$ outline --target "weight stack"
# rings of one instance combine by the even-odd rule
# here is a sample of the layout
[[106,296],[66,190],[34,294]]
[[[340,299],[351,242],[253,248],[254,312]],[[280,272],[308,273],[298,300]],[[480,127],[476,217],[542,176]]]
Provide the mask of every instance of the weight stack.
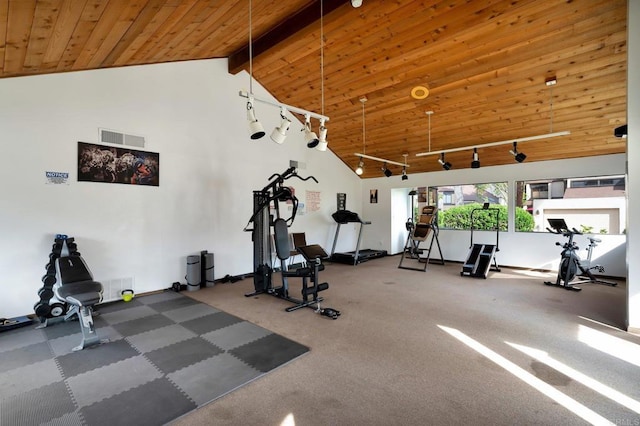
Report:
[[215,280],[214,275],[214,253],[202,253],[202,260],[204,268],[204,281],[205,287],[212,287],[215,285],[214,280]]
[[195,291],[200,289],[201,277],[201,272],[200,255],[191,255],[187,257],[187,275],[186,273],[187,289],[189,291]]

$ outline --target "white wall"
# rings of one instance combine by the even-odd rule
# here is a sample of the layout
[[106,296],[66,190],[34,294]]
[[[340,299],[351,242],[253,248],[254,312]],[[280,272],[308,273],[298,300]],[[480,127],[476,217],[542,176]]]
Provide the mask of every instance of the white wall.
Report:
[[[215,278],[253,271],[251,234],[243,231],[252,212],[252,191],[264,188],[271,174],[285,172],[291,159],[306,164],[300,175],[314,175],[320,183],[290,179],[301,202],[305,201],[305,190],[321,191],[321,210],[298,216],[291,230],[307,232],[307,242],[320,244],[329,250],[335,227],[330,215],[336,208],[336,193],[345,192],[349,204],[361,205],[360,181],[333,153],[307,149],[296,121],[283,145],[275,144],[267,137],[254,142],[248,137],[245,102],[237,93],[248,88],[248,74],[228,75],[226,60],[209,60],[6,79],[0,79],[0,201],[0,262],[1,280],[0,317],[10,317],[32,313],[55,234],[62,233],[75,237],[79,249],[98,281],[133,279],[137,293],[167,288],[176,280],[184,283],[186,256],[206,249],[215,254]],[[77,141],[98,143],[98,127],[146,136],[146,150],[160,153],[160,187],[77,182]],[[279,109],[257,104],[256,111],[268,134],[279,122]],[[70,172],[69,185],[46,185],[45,171]],[[351,247],[353,235],[341,230],[340,251]],[[255,95],[265,98],[270,95],[254,83]]]
[[[363,200],[362,216],[372,221],[363,237],[362,247],[372,247],[391,250],[391,207],[392,193],[396,193],[399,188],[411,188],[423,186],[433,186],[484,183],[503,181],[510,182],[509,205],[513,208],[515,180],[531,180],[545,178],[564,178],[596,175],[623,174],[625,166],[625,154],[568,160],[524,163],[495,167],[483,167],[479,169],[462,169],[409,175],[409,179],[403,182],[399,176],[383,177],[364,180],[362,188]],[[499,236],[499,252],[496,258],[500,265],[554,270],[558,267],[560,250],[554,243],[560,240],[557,235],[546,233],[515,233],[512,225],[509,232],[501,232]],[[603,242],[594,249],[593,262],[605,265],[605,274],[620,277],[626,276],[625,263],[625,235],[597,235]],[[439,239],[445,259],[462,262],[467,258],[470,242],[470,231],[441,230]],[[496,243],[496,232],[474,232],[474,243]],[[586,257],[587,238],[579,236],[576,241],[581,249],[579,253],[582,257]],[[370,204],[365,196],[372,189],[378,189],[378,204]],[[521,147],[526,153],[526,143]]]
[[627,186],[628,196],[627,227],[628,231],[627,252],[628,314],[628,330],[640,333],[640,262],[640,232],[631,226],[631,220],[640,217],[640,196],[638,192],[640,188],[640,171],[637,170],[640,163],[640,133],[633,130],[640,126],[640,100],[638,96],[640,88],[640,2],[629,0],[628,5],[628,34],[627,38],[628,46],[627,109],[629,130],[627,142],[627,157],[628,165]]

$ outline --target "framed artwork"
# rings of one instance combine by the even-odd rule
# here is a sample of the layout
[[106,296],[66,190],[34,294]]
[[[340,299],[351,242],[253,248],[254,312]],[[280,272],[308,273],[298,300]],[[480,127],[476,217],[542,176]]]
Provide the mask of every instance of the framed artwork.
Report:
[[159,153],[148,152],[129,148],[109,146],[78,142],[78,181],[113,183],[153,186],[159,186]]
[[370,192],[370,203],[377,203],[378,201],[378,190],[376,189],[371,189]]

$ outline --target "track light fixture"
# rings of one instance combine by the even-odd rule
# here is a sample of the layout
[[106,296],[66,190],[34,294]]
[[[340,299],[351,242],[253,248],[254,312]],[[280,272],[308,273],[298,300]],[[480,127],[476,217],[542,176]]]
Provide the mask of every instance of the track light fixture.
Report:
[[513,149],[509,151],[511,155],[513,155],[515,159],[518,163],[522,163],[526,158],[527,157],[524,153],[520,152],[520,154],[517,150],[517,142],[513,142]]
[[471,165],[471,168],[478,169],[476,168],[480,168],[480,163],[477,151],[477,148],[474,148]]
[[291,124],[291,120],[286,117],[286,109],[281,107],[280,113],[281,121],[280,125],[273,130],[270,136],[271,140],[278,144],[282,144],[286,138],[286,134],[289,129]]
[[381,170],[383,171],[383,173],[386,177],[390,177],[392,174],[391,170],[388,169],[387,164],[386,162],[385,162]]
[[253,104],[253,97],[249,97],[249,101],[247,103],[247,119],[249,123],[250,137],[254,140],[262,138],[265,134],[262,124],[256,118],[254,109]]
[[363,174],[364,162],[362,158],[361,156],[359,161],[358,166],[355,171],[357,175],[361,175]]
[[320,122],[319,133],[319,142],[316,148],[318,151],[322,151],[322,152],[326,151],[328,143],[326,139],[327,135],[327,129],[325,126],[325,120],[321,118]]
[[452,166],[453,165],[449,162],[445,162],[445,154],[441,152],[441,156],[439,160],[438,158],[438,162],[442,165],[443,169],[449,171]]

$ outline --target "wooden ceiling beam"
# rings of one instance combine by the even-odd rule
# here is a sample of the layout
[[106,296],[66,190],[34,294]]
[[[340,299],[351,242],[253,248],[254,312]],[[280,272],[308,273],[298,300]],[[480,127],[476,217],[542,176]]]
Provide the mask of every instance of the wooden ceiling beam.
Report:
[[[307,27],[319,21],[320,17],[320,1],[316,0],[296,14],[288,18],[252,42],[252,56],[255,57],[265,53],[280,43]],[[249,46],[246,46],[229,55],[228,66],[229,73],[236,74],[247,67],[249,63]],[[323,2],[323,15],[325,16],[338,8],[348,3],[343,0],[327,0]]]

